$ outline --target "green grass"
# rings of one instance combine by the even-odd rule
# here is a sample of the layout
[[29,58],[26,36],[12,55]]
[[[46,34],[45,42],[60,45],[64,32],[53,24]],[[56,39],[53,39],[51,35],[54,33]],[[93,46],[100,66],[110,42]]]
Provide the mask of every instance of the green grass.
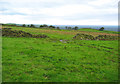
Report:
[[[50,31],[49,33],[47,32],[40,32],[43,30],[49,30],[47,29],[38,29],[32,28],[16,27],[12,27],[13,29],[26,31],[30,33],[35,34],[43,33],[49,36],[50,38],[43,39],[41,38],[35,39],[37,38],[20,38],[2,37],[2,61],[3,65],[2,68],[3,78],[2,76],[3,82],[113,82],[118,81],[118,42],[117,40],[111,41],[107,41],[87,40],[74,40],[71,38],[75,35],[65,34],[63,30],[60,31],[63,31],[63,33],[55,33],[60,30],[53,30],[56,31],[56,32]],[[61,42],[59,41],[60,39],[67,40],[66,42]]]
[[[43,30],[50,30],[61,31],[65,31],[69,32],[73,31],[74,32],[76,30],[63,30],[65,29],[57,30],[58,29],[54,30],[56,29],[43,28],[32,28],[26,27],[22,27],[8,26],[3,26],[5,27],[9,27],[14,29],[15,30],[25,30],[23,31],[27,30],[29,32],[33,33],[34,32],[38,32],[35,30],[40,30],[38,29]],[[94,29],[84,28],[80,28],[82,29],[78,29],[78,31],[82,31],[91,32],[96,32],[105,33],[116,34],[120,34],[120,32],[112,31],[106,31],[108,30],[101,31]]]
[[112,31],[108,31],[106,30],[100,31],[96,29],[90,29],[86,28],[83,28],[79,29],[79,31],[83,31],[96,32],[107,33],[116,34],[120,34],[120,32]]
[[[52,29],[44,28],[46,29],[42,28],[33,28],[23,27],[19,27],[9,26],[11,27],[7,26],[5,27],[10,28],[12,28],[12,30],[20,30],[31,33],[32,34],[43,34],[47,35],[53,39],[59,39],[57,40],[62,39],[71,39],[74,35],[69,34],[65,35],[67,34],[57,33],[57,30],[58,31],[62,31],[60,32],[64,31],[63,32],[67,30],[64,30],[60,30]],[[68,32],[71,30],[68,30],[66,31]],[[44,31],[48,30],[47,31],[47,32]],[[56,32],[52,32],[55,31],[56,31]]]
[[[55,42],[51,40],[47,39],[24,38],[13,38],[3,37],[3,82],[102,82],[100,81],[106,82],[104,81],[109,82],[117,81],[118,79],[118,60],[117,62],[118,56],[117,46],[117,41],[71,41],[68,43],[62,43],[58,41]],[[113,49],[108,49],[111,48]]]

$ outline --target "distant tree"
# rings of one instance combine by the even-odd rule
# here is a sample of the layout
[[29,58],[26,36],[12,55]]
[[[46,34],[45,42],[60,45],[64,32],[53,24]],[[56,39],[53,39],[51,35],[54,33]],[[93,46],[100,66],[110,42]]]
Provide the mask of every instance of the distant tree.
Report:
[[24,25],[23,23],[22,27],[26,27],[25,23]]
[[48,25],[44,24],[43,23],[43,27],[48,27]]
[[98,30],[101,31],[105,30],[104,29],[104,27],[102,27]]
[[45,27],[42,25],[40,25],[40,28]]
[[67,25],[65,28],[68,29]]
[[8,23],[6,24],[0,23],[1,25],[10,26],[17,26],[17,24]]
[[72,30],[75,30],[75,28],[72,28]]
[[69,27],[67,28],[70,30],[73,28]]
[[34,28],[36,27],[32,24],[29,26]]
[[49,28],[52,28],[54,26],[50,25]]
[[52,27],[55,28],[55,26]]
[[8,24],[11,26],[16,26],[16,24]]
[[73,28],[76,30],[78,30],[78,27],[76,26]]
[[55,28],[55,26],[50,25],[49,28]]
[[61,28],[57,27],[58,30]]
[[27,26],[30,27],[30,25]]

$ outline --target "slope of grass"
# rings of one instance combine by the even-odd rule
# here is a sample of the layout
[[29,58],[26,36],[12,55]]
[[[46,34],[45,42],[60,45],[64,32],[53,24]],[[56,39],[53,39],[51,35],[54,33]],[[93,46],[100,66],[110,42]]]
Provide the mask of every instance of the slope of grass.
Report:
[[63,43],[57,40],[46,39],[26,38],[17,38],[3,37],[3,48],[2,46],[3,52],[3,82],[113,82],[118,80],[118,52],[117,47],[119,42],[115,41],[97,41],[73,40],[66,42],[68,43]]
[[107,33],[116,34],[120,33],[120,32],[112,31],[108,31],[106,30],[100,31],[96,29],[83,28],[79,29],[79,31],[85,31],[92,32],[96,32]]
[[[20,38],[4,37],[2,39],[3,41],[2,48],[3,78],[3,82],[113,82],[118,81],[118,41],[116,40],[112,41],[84,40],[75,40],[71,38],[76,35],[80,30],[76,31],[72,30],[64,30],[46,29],[42,29],[34,28],[6,26],[6,27],[11,28],[13,29],[11,30],[20,30],[31,33],[32,34],[44,34],[49,36],[51,38],[45,38],[47,39],[41,38],[32,38],[18,37]],[[94,34],[95,35],[101,34],[96,30],[87,30],[80,33]],[[88,33],[88,32],[92,32],[93,33]],[[111,35],[115,35],[117,34],[113,34]]]
[[117,32],[111,31],[106,31],[108,32],[102,31],[101,31],[93,29],[81,29],[80,31],[78,30],[79,31],[73,30],[59,30],[55,29],[43,28],[36,28],[22,27],[7,26],[3,26],[3,28],[12,28],[12,30],[20,30],[31,33],[32,34],[45,34],[52,38],[63,39],[70,39],[78,33],[89,34],[94,36],[103,35],[114,35],[114,36],[118,35]]
[[[70,31],[74,32],[77,30],[65,30],[63,29],[59,30],[55,29],[57,30],[53,29],[47,28],[35,28],[23,27],[9,26],[2,26],[8,28],[8,27],[12,28],[16,30],[27,30],[31,31],[31,30],[35,31],[37,29],[44,30],[48,30],[61,31],[72,32]],[[80,31],[93,32],[107,33],[110,34],[108,33],[113,34],[119,34],[120,32],[112,31],[106,31],[108,30],[101,31],[94,29],[85,28],[82,28],[78,30]]]

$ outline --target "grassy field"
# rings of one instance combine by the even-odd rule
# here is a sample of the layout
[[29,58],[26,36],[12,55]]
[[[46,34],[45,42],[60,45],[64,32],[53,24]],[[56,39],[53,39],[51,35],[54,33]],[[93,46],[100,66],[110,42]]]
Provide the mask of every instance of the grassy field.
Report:
[[[3,67],[2,65],[3,71],[3,82],[114,82],[118,81],[118,41],[116,40],[111,41],[95,40],[75,40],[71,38],[76,35],[79,31],[79,33],[83,33],[90,34],[96,36],[100,34],[110,35],[117,36],[117,32],[106,31],[108,32],[103,31],[93,30],[93,33],[89,28],[89,32],[88,29],[80,29],[83,31],[77,30],[78,31],[72,30],[63,30],[45,29],[18,27],[10,27],[8,27],[13,29],[11,30],[20,30],[28,32],[34,34],[41,34],[41,33],[49,36],[51,38],[32,38],[18,37],[20,38],[12,37],[2,37],[3,42],[2,47],[2,55]],[[59,41],[62,40],[64,41]]]

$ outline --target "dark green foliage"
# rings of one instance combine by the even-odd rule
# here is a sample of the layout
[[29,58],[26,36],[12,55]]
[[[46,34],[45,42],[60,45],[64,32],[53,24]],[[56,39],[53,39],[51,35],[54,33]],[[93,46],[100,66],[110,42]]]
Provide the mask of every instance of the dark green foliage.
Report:
[[76,25],[74,28],[70,27],[66,27],[68,26],[64,27],[68,30],[78,30],[78,27]]
[[39,26],[41,27],[40,28],[44,27],[48,27],[48,25],[44,24]]
[[25,23],[24,25],[23,23],[22,27],[26,27]]
[[78,27],[76,26],[75,25],[74,30],[78,30]]
[[54,26],[50,25],[49,28],[52,28]]
[[30,27],[30,25],[27,26]]
[[55,28],[55,26],[50,25],[49,28]]
[[68,26],[68,30],[71,30],[73,28],[69,27]]
[[61,28],[57,27],[58,30]]
[[34,28],[36,27],[32,24],[29,26]]
[[68,29],[67,25],[65,28]]
[[37,35],[33,35],[29,33],[22,31],[11,30],[11,28],[3,28],[2,31],[2,36],[15,37],[26,37],[39,38],[47,38],[49,36],[45,35],[40,35],[42,34]]
[[101,31],[105,30],[104,29],[104,27],[102,27],[98,30]]
[[48,27],[48,25],[44,24],[43,27]]
[[51,27],[54,28],[55,28],[55,26]]
[[45,27],[42,25],[40,25],[40,28]]

